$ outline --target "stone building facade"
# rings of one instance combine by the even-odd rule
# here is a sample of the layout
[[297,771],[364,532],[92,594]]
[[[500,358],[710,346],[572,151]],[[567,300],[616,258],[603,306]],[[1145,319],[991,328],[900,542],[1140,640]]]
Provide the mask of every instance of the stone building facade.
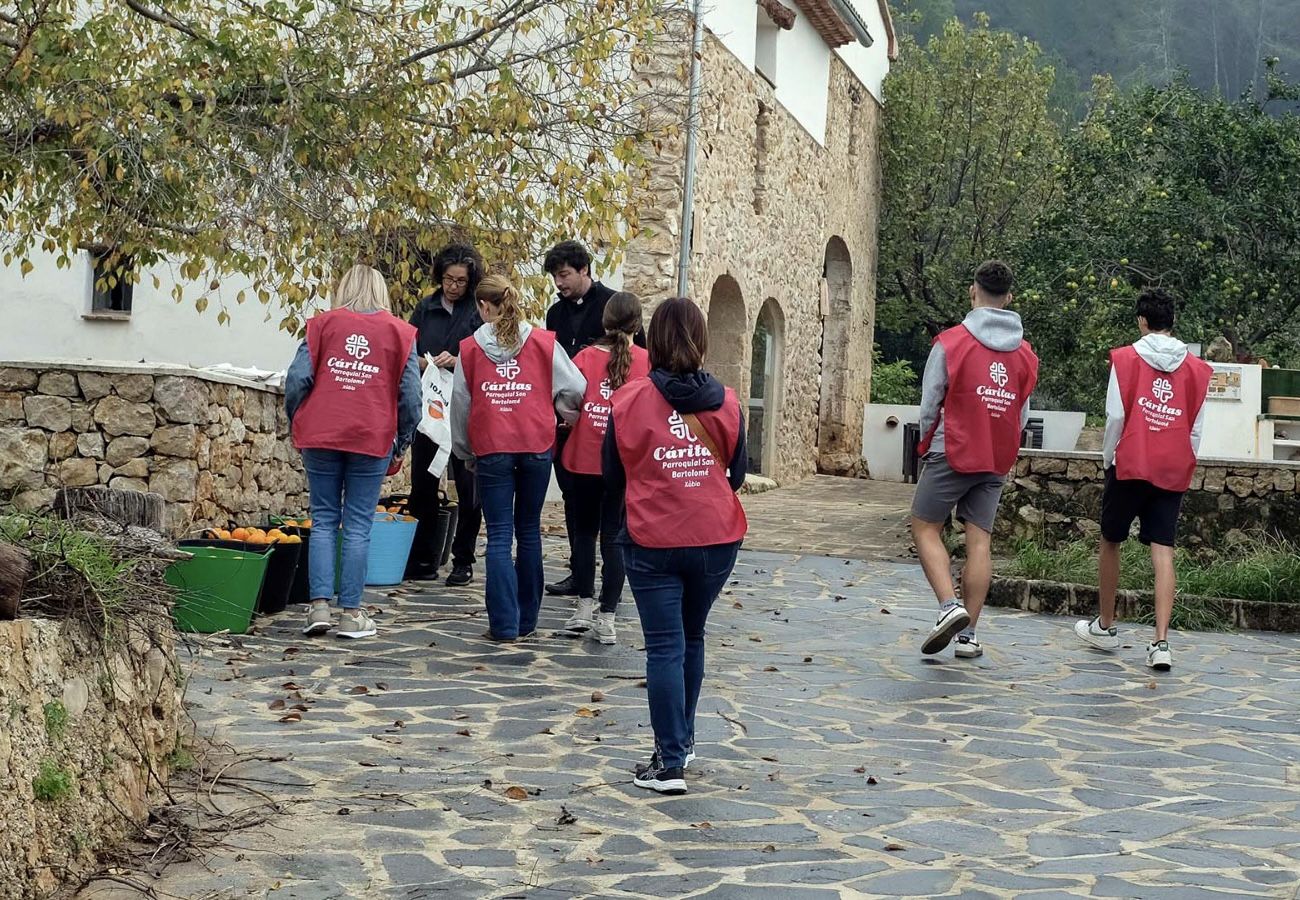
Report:
[[[752,468],[783,483],[818,472],[850,473],[860,471],[864,404],[869,400],[880,187],[879,130],[882,112],[880,102],[840,56],[831,53],[823,135],[816,136],[779,100],[777,88],[738,56],[719,36],[709,31],[704,39],[689,283],[689,294],[705,307],[710,329],[709,368],[737,392],[746,410]],[[675,294],[684,176],[684,136],[659,152],[650,185],[652,197],[641,214],[643,228],[630,245],[624,263],[624,286],[650,301]],[[669,55],[655,58],[642,74],[680,92],[686,67],[680,58]],[[817,4],[799,3],[791,10],[798,16]],[[887,53],[884,33],[877,52]]]

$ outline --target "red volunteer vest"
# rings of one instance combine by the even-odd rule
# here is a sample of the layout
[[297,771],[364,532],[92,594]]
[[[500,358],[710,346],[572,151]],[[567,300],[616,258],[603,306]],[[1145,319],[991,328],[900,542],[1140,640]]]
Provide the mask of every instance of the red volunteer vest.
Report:
[[[946,459],[952,470],[964,473],[994,473],[1005,476],[1014,465],[1020,445],[1022,412],[1036,384],[1039,361],[1026,340],[1014,351],[998,351],[987,348],[962,324],[942,332],[936,339],[945,350],[948,385],[942,413]],[[938,426],[938,422],[917,448],[924,455]]]
[[460,343],[460,358],[471,399],[468,423],[469,444],[476,457],[498,453],[541,453],[551,448],[555,441],[555,414],[553,392],[553,357],[556,336],[551,332],[534,327],[516,356],[499,364],[492,361],[472,335]]
[[627,477],[626,510],[628,534],[640,546],[656,548],[688,547],[733,543],[743,539],[748,523],[740,502],[728,481],[724,471],[738,443],[740,408],[734,392],[728,387],[721,408],[695,414],[727,459],[716,461],[647,377],[625,385],[613,396],[612,413],[616,421],[615,440]]
[[387,457],[392,451],[397,429],[397,413],[402,375],[416,339],[416,328],[386,312],[364,314],[341,308],[316,315],[307,322],[307,342],[313,366],[313,387],[294,416],[292,429],[294,444],[298,449],[324,449],[350,452],[376,457]]
[[[615,392],[610,389],[607,375],[610,353],[601,347],[589,346],[578,353],[573,362],[586,378],[587,386],[579,418],[561,453],[561,463],[566,470],[579,474],[600,475],[602,470],[601,450],[607,430],[612,398]],[[649,374],[650,369],[647,350],[634,345],[631,348],[631,364],[625,384]]]
[[1142,480],[1168,491],[1185,492],[1190,486],[1196,466],[1191,440],[1192,429],[1205,401],[1212,370],[1210,364],[1189,355],[1174,372],[1162,372],[1149,365],[1132,345],[1112,350],[1111,357],[1124,408],[1125,424],[1116,452],[1116,477],[1123,480]]

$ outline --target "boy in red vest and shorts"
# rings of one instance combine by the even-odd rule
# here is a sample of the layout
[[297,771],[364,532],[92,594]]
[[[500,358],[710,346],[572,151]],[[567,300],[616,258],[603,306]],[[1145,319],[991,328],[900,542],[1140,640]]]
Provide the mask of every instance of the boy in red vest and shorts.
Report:
[[[979,265],[970,291],[972,310],[959,325],[942,332],[934,342],[923,376],[920,422],[921,440],[918,450],[925,462],[912,505],[912,532],[923,569],[940,605],[940,616],[921,647],[924,654],[940,653],[956,636],[955,656],[975,659],[983,654],[974,629],[989,589],[991,577],[991,536],[1005,477],[1015,464],[1028,414],[1028,402],[1037,382],[1038,360],[1024,336],[1019,314],[1005,308],[1011,301],[1012,272],[1005,263],[994,260]],[[948,553],[941,534],[954,509],[965,528],[967,561],[962,576],[964,605],[956,599]]]
[[1120,567],[1120,548],[1136,518],[1140,523],[1139,540],[1150,547],[1155,577],[1155,639],[1147,647],[1147,666],[1165,672],[1173,666],[1167,636],[1175,595],[1174,545],[1182,499],[1192,480],[1200,441],[1205,399],[1212,371],[1210,364],[1190,355],[1186,346],[1170,334],[1175,318],[1176,298],[1161,289],[1146,289],[1137,299],[1137,324],[1142,336],[1136,343],[1111,351],[1112,364],[1106,404],[1107,421],[1103,441],[1105,484],[1102,502],[1099,566],[1099,615],[1090,621],[1078,621],[1074,630],[1087,645],[1112,652],[1120,646],[1115,619],[1116,596]]

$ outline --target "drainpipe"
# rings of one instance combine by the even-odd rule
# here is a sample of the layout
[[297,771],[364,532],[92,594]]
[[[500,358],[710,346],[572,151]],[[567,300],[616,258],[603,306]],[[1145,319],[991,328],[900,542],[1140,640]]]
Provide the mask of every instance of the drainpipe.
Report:
[[694,0],[693,13],[694,17],[690,74],[685,171],[683,181],[683,197],[677,279],[677,296],[687,296],[692,233],[693,200],[697,146],[698,114],[701,81],[700,62],[703,29],[702,22],[701,0]]

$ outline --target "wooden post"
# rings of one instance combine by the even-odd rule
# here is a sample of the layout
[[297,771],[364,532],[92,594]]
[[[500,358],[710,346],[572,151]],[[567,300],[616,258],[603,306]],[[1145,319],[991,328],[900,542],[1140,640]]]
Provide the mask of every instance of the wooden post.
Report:
[[30,572],[30,563],[26,553],[19,548],[0,541],[0,620],[12,620],[16,618],[24,587]]

